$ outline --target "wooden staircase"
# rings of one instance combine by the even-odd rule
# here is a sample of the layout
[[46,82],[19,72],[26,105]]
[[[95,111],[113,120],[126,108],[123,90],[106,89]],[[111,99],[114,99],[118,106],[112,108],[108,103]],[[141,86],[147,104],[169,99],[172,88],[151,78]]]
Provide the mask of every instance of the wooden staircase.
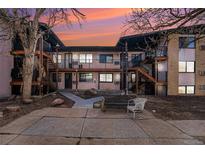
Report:
[[136,70],[146,78],[150,80],[155,83],[158,81],[152,76],[142,67],[137,67],[137,69]]
[[54,63],[52,56],[48,54],[48,63],[49,69],[56,69],[58,67],[56,65],[58,64]]

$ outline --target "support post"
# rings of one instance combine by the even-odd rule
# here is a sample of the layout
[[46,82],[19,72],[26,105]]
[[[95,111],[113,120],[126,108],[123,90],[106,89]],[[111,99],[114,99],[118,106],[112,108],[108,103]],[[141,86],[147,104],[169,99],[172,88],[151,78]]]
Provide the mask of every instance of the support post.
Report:
[[98,71],[98,81],[97,79],[98,83],[98,90],[100,90],[100,73]]
[[[155,64],[154,62],[155,68],[155,78],[158,82],[158,62],[155,58]],[[158,87],[156,83],[154,83],[155,91],[155,96],[157,96],[158,90],[157,91]]]
[[58,80],[59,72],[58,59],[58,51],[59,53],[58,49],[59,45],[57,43],[56,48],[56,90],[58,90]]
[[125,95],[128,95],[128,45],[126,41],[125,44]]
[[41,44],[40,57],[40,64],[39,73],[40,77],[39,90],[39,95],[42,95],[42,86],[43,82],[42,84],[43,76],[43,71],[42,73],[43,69],[43,37],[41,37]]
[[139,92],[139,73],[137,69],[136,73],[135,78],[136,76],[136,93],[138,96]]
[[78,71],[76,69],[76,92],[78,89]]
[[47,78],[47,95],[49,93],[50,89],[50,79],[49,66],[49,59],[47,57],[46,63],[47,61],[46,68],[47,72],[46,70],[47,74],[46,72]]
[[158,86],[155,82],[154,84],[155,88],[155,96],[159,95],[157,94],[158,92],[157,88],[158,90]]

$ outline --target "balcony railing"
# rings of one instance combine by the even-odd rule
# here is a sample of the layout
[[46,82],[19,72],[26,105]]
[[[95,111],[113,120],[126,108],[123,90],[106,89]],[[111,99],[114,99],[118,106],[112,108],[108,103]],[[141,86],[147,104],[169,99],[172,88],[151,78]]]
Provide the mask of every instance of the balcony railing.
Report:
[[97,68],[106,69],[104,68],[109,69],[109,68],[112,69],[119,69],[121,68],[121,64],[120,59],[115,59],[111,60],[108,62],[100,62],[100,60],[98,59],[82,59],[78,60],[72,59],[59,59],[58,62],[58,67],[64,69],[81,69],[88,68],[93,69],[91,68],[95,69]]

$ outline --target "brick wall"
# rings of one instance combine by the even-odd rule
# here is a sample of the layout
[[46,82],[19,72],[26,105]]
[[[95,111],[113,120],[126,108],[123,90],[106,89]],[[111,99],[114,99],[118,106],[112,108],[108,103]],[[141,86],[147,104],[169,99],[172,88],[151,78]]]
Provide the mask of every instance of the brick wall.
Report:
[[179,59],[178,61],[179,53],[179,46],[178,39],[179,35],[177,34],[173,34],[169,36],[168,49],[168,84],[167,91],[168,89],[167,94],[170,95],[178,95],[178,63]]
[[195,80],[196,78],[195,83],[196,84],[195,91],[196,95],[205,95],[205,90],[201,90],[199,89],[200,85],[205,85],[205,76],[201,76],[200,73],[200,71],[205,71],[205,50],[201,50],[200,47],[201,45],[205,45],[205,38],[203,38],[196,42],[196,55],[195,53],[196,59],[196,69]]

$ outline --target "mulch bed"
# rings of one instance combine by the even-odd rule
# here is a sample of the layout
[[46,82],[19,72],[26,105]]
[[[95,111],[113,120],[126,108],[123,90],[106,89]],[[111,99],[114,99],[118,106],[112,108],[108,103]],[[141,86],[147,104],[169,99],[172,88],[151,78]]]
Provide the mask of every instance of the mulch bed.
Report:
[[148,102],[146,103],[145,108],[146,109],[150,111],[157,117],[164,120],[205,120],[205,97],[187,96],[175,96],[159,97],[155,96],[157,97],[150,97]]
[[[52,101],[57,98],[60,98],[64,100],[64,103],[61,105],[55,106],[58,107],[66,108],[70,108],[73,106],[74,102],[57,93],[58,94],[51,94],[42,98],[38,98],[34,99],[34,102],[29,104],[23,104],[21,100],[19,99],[17,99],[13,101],[8,101],[0,102],[0,111],[5,111],[3,112],[7,115],[2,118],[0,118],[0,127],[18,118],[31,112],[35,110],[41,109],[47,107],[53,107],[51,104]],[[6,107],[11,105],[20,106],[20,111],[16,112],[10,112],[5,109]]]

